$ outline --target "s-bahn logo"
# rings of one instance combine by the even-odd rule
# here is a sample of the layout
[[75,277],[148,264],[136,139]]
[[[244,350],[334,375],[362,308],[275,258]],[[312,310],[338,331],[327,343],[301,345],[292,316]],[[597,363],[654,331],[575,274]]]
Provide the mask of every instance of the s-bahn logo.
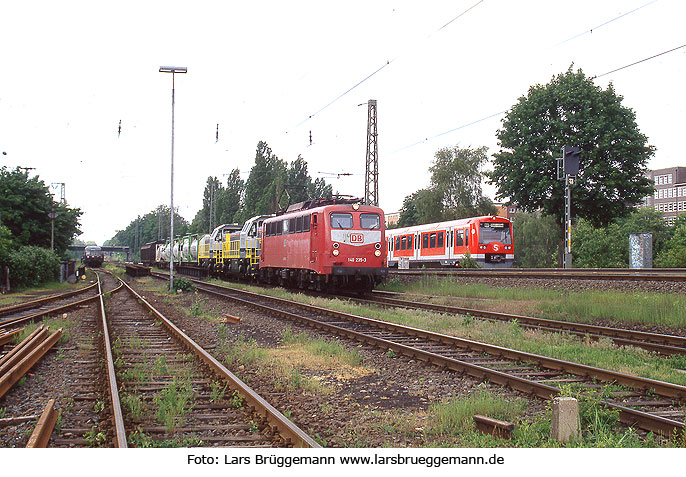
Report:
[[350,236],[350,243],[364,243],[364,235],[360,233],[351,233]]
[[493,250],[497,252],[498,250],[499,252],[499,246],[498,244],[494,244],[493,246]]

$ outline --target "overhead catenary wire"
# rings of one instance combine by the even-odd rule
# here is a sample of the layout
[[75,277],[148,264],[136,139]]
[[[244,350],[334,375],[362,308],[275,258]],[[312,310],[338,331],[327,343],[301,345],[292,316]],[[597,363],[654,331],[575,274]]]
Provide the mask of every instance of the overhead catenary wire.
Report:
[[631,14],[658,1],[659,0],[653,0],[649,2],[628,12],[624,13],[605,22],[582,32],[564,40],[556,44],[555,46],[559,46],[565,43],[580,37],[586,34],[591,33],[595,30],[597,30],[613,22]]
[[[341,99],[355,89],[370,79],[399,58],[399,55],[389,60],[387,59],[383,65],[367,76],[358,82],[324,106],[298,123],[296,127],[300,126],[311,119]],[[428,36],[429,38],[434,34],[439,32],[444,29],[483,2],[485,0],[479,0],[478,2],[460,13]]]
[[644,62],[667,54],[678,50],[682,48],[686,47],[686,43],[677,47],[671,49],[643,59],[621,67],[607,72],[599,75],[593,76],[591,79],[599,78],[636,65]]
[[[391,154],[397,153],[453,132],[506,113],[506,110],[485,117],[443,132],[426,138],[409,145],[402,147],[391,152]],[[645,4],[630,11],[620,15],[597,26],[579,34],[569,38],[555,45],[555,47],[577,38],[585,34],[593,31],[637,11],[658,1],[659,0],[653,0]],[[613,70],[603,74],[591,77],[591,79],[595,79],[635,65],[680,49],[686,47],[686,45],[682,45],[650,57]]]

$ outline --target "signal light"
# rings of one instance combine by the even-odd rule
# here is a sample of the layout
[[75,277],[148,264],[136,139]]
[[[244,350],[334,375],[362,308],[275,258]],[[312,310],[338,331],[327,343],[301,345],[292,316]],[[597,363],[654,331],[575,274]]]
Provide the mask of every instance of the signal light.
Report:
[[334,256],[338,256],[340,252],[338,249],[334,249],[332,253]]
[[375,250],[374,254],[377,258],[378,257],[381,255],[381,251],[379,250]]
[[575,176],[578,174],[580,165],[580,148],[576,146],[565,146],[563,149],[563,162],[564,174],[567,175]]

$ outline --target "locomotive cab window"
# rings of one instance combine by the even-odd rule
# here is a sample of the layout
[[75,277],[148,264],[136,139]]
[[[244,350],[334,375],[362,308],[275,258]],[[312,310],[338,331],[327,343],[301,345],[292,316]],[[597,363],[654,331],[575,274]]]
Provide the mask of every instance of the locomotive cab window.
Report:
[[331,227],[334,229],[351,229],[353,226],[353,219],[352,214],[348,213],[331,213]]
[[511,245],[512,241],[508,224],[501,222],[486,222],[480,224],[479,237],[479,244],[488,244],[494,242],[500,242],[503,244]]
[[311,214],[308,214],[304,216],[303,225],[303,231],[305,232],[309,232],[310,230],[310,228]]
[[360,227],[363,229],[367,229],[371,230],[380,228],[380,218],[378,214],[362,213],[364,214],[360,214]]

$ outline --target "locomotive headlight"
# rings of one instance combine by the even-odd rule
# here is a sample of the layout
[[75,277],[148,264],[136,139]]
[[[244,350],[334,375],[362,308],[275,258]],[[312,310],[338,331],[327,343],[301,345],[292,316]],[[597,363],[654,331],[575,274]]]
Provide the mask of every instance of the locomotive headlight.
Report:
[[480,245],[481,246],[478,248],[483,249],[485,250],[487,247],[486,245]]
[[381,255],[381,251],[379,250],[375,250],[374,254],[377,258],[378,257]]
[[338,249],[334,249],[332,253],[334,256],[338,256],[340,252]]
[[378,251],[381,247],[381,244],[380,243],[376,243],[375,246],[375,247]]
[[358,210],[360,206],[360,204],[358,203],[354,203],[352,206],[354,210]]
[[336,249],[340,248],[339,247],[339,243],[334,242],[333,244],[333,248]]

